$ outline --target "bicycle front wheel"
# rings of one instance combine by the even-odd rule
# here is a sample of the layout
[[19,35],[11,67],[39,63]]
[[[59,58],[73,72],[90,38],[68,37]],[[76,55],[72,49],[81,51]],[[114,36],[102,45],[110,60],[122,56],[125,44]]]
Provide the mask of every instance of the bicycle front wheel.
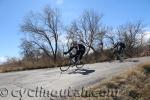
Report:
[[68,66],[61,66],[60,69],[62,72],[67,71],[70,67],[70,65],[66,65]]
[[65,59],[62,61],[62,65],[61,65],[60,69],[62,72],[66,71],[72,66],[73,66],[70,61],[70,59]]

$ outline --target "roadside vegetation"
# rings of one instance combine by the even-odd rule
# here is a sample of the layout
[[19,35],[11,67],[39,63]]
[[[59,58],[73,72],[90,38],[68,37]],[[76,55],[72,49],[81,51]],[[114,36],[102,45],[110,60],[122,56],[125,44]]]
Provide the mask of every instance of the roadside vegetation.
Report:
[[60,11],[56,8],[52,8],[47,6],[39,13],[31,12],[26,15],[23,19],[21,26],[20,24],[20,29],[23,35],[20,45],[20,52],[21,58],[19,59],[14,58],[10,58],[4,63],[0,65],[0,72],[5,72],[23,70],[46,68],[58,67],[62,65],[62,59],[64,58],[63,53],[65,51],[69,48],[71,40],[78,41],[86,46],[86,52],[84,58],[84,63],[92,63],[112,60],[114,58],[112,55],[112,48],[118,41],[122,42],[126,44],[125,58],[132,57],[150,56],[150,42],[143,42],[143,38],[145,30],[145,26],[143,22],[139,20],[134,22],[130,22],[124,23],[116,28],[114,28],[102,22],[104,16],[92,10],[86,10],[77,18],[73,20],[70,24],[66,25],[63,22]]
[[[97,93],[97,97],[92,97],[92,95],[91,95],[88,97],[83,97],[77,98],[79,97],[73,98],[69,98],[69,100],[149,100],[150,98],[150,63],[145,63],[138,66],[139,67],[134,67],[134,68],[127,71],[120,75],[113,77],[112,79],[101,82],[100,83],[96,85],[91,87],[92,88],[87,89],[87,91],[99,91],[101,90],[101,96],[98,95],[98,92]],[[108,94],[108,90],[109,88],[110,92]],[[106,95],[103,94],[105,93]],[[113,93],[112,91],[113,89]]]

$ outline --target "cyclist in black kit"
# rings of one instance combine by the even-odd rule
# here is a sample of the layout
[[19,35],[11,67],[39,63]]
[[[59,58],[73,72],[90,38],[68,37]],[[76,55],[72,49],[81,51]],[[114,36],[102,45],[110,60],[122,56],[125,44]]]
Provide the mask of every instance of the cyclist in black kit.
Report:
[[78,44],[77,41],[73,41],[72,44],[72,45],[68,51],[66,52],[64,52],[64,54],[68,54],[69,53],[74,49],[76,50],[76,53],[75,54],[71,56],[71,58],[75,58],[75,64],[78,60],[78,56],[80,61],[81,60],[85,52],[85,46],[82,44]]
[[119,58],[122,63],[123,59],[123,57],[122,59],[124,50],[126,48],[125,44],[122,42],[117,42],[114,47],[114,54],[116,54],[118,60]]
[[115,48],[115,52],[119,54],[119,55],[123,53],[123,52],[126,47],[124,43],[122,42],[117,42],[114,47]]

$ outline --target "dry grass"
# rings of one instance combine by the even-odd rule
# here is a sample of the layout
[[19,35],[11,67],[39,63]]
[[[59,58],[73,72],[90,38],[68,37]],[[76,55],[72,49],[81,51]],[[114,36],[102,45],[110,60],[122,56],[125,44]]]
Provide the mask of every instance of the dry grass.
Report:
[[118,76],[114,77],[110,80],[108,82],[108,80],[101,82],[100,83],[100,84],[95,85],[91,88],[88,90],[96,91],[101,90],[107,92],[108,89],[114,89],[119,90],[118,94],[114,96],[115,95],[109,95],[109,98],[108,96],[102,97],[103,96],[95,97],[90,97],[82,98],[84,97],[76,98],[69,98],[69,100],[150,100],[150,63],[144,63],[135,68],[129,70]]
[[[122,95],[118,98],[122,98],[125,97],[129,99],[133,99],[134,100],[134,99],[143,100],[149,100],[150,98],[150,64],[146,63],[139,65],[137,68],[131,69],[122,75],[118,77],[113,78],[112,80],[107,83],[106,84],[107,88],[117,88],[121,90],[123,92],[119,95]],[[118,100],[122,100],[124,99],[120,99]]]
[[[18,60],[14,58],[12,58],[8,59],[8,60],[5,64],[1,65],[0,66],[0,72],[5,72],[18,71],[27,70],[38,69],[47,68],[58,67],[63,66],[68,64],[68,62],[65,62],[63,61],[64,57],[60,56],[57,57],[57,59],[58,59],[56,63],[54,63],[53,58],[54,57],[50,58],[46,57],[48,56],[42,56],[42,57],[37,59],[33,58],[32,59],[26,58],[27,59],[23,58],[22,60]],[[114,57],[111,50],[109,48],[108,50],[104,50],[103,53],[99,52],[95,53],[92,53],[83,57],[82,62],[88,64],[96,63],[99,62],[103,62],[112,60],[116,57]]]
[[[68,59],[63,57],[58,57],[57,61],[55,64],[52,58],[51,59],[46,57],[41,57],[43,58],[35,59],[25,59],[19,60],[15,58],[9,58],[6,63],[5,63],[1,65],[0,66],[0,72],[6,72],[17,71],[30,70],[35,69],[50,68],[64,66],[68,64]],[[94,54],[90,54],[86,56],[83,57],[82,62],[85,63],[94,63],[106,61],[108,60],[108,57],[105,55],[108,55],[108,51],[103,55],[99,54],[101,53]]]
[[51,61],[49,61],[45,62],[41,60],[42,61],[35,62],[23,60],[12,60],[14,61],[9,61],[1,65],[0,66],[0,71],[1,73],[4,72],[21,71],[26,70],[40,69],[47,68],[51,68],[56,66],[58,65],[56,65]]

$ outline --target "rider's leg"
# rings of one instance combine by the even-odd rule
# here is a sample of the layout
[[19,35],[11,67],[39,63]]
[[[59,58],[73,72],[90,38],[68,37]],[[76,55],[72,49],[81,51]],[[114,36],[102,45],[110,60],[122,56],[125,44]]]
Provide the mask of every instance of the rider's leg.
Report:
[[80,53],[79,61],[80,60],[81,60],[85,52],[85,50],[81,50]]
[[78,58],[80,54],[80,51],[79,50],[75,52],[77,53],[74,55],[75,59],[75,64],[78,60]]
[[78,62],[78,60],[81,60],[85,52],[85,50],[78,50],[74,56],[75,58],[75,62]]
[[125,49],[121,47],[119,50],[119,54],[122,55],[124,50]]
[[123,62],[123,48],[120,48],[118,54],[118,58],[120,59],[117,59],[121,61],[119,62]]

